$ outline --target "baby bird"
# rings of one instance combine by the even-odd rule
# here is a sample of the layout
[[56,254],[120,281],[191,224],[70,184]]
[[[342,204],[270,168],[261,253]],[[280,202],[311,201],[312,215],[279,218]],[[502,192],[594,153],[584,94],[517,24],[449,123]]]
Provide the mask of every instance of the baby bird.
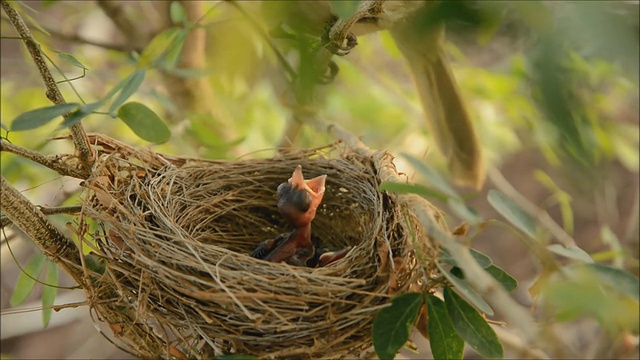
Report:
[[308,260],[315,254],[315,248],[311,240],[311,223],[315,216],[317,208],[321,203],[325,190],[326,174],[309,180],[304,179],[301,166],[299,164],[288,181],[279,185],[277,189],[278,203],[278,209],[283,216],[295,229],[291,232],[282,234],[274,239],[261,242],[250,256],[272,262],[285,262],[291,265],[300,266],[306,266]]

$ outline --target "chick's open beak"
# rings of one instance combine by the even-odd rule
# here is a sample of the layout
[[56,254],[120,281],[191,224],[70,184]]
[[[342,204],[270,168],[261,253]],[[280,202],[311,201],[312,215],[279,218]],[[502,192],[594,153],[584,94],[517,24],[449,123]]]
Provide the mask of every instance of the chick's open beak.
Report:
[[[314,199],[318,197],[321,201],[323,195],[325,191],[325,184],[327,175],[319,176],[309,180],[305,180],[302,171],[301,165],[298,165],[294,171],[291,178],[290,177],[289,182],[293,187],[306,190]],[[318,205],[320,201],[317,201]]]

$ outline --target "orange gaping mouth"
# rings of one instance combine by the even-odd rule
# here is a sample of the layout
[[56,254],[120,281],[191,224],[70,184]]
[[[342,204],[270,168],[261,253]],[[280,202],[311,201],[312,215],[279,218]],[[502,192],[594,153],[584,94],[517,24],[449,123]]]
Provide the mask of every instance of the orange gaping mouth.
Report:
[[294,171],[291,178],[289,179],[289,183],[294,187],[304,189],[311,195],[312,199],[321,199],[325,191],[325,184],[327,175],[319,176],[309,180],[305,180],[302,171],[301,165],[298,165]]

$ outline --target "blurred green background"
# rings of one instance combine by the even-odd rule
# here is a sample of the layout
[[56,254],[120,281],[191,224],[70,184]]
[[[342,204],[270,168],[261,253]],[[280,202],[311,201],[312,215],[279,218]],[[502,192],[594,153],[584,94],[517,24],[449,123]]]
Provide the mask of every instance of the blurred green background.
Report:
[[[448,2],[440,16],[447,22],[447,53],[483,148],[488,167],[500,171],[518,191],[537,206],[545,210],[596,260],[614,264],[638,276],[638,168],[639,164],[638,37],[638,2]],[[141,52],[157,34],[168,27],[194,23],[179,12],[198,7],[198,29],[206,36],[204,62],[199,69],[152,69],[131,99],[145,104],[166,121],[173,135],[169,141],[158,145],[141,140],[121,121],[102,114],[89,115],[82,123],[86,131],[105,134],[126,143],[169,154],[219,159],[274,156],[278,144],[288,144],[294,94],[290,80],[271,44],[296,69],[299,49],[290,40],[266,37],[257,28],[269,30],[274,22],[259,2],[198,2],[172,8],[171,2],[107,2],[98,6],[91,2],[35,1],[15,3],[43,49],[68,78],[80,77],[84,71],[55,52],[70,54],[88,69],[82,77],[60,86],[67,102],[80,102],[76,92],[88,103],[96,101],[134,71]],[[384,31],[359,37],[357,46],[345,57],[332,57],[340,71],[332,83],[313,86],[317,98],[311,106],[322,118],[338,123],[364,141],[370,148],[387,150],[396,157],[396,166],[413,181],[431,187],[432,179],[422,177],[400,153],[412,155],[440,172],[449,183],[445,161],[433,144],[408,68],[388,32]],[[2,353],[12,358],[41,357],[122,357],[106,340],[82,347],[42,345],[61,338],[76,345],[88,334],[81,329],[92,327],[85,310],[71,320],[42,331],[39,317],[31,329],[5,336],[5,323],[27,322],[27,314],[7,314],[5,310],[19,271],[6,250],[6,237],[2,239]],[[1,52],[1,121],[6,127],[22,112],[49,105],[42,82],[24,46],[3,13]],[[12,154],[2,153],[1,174],[36,204],[54,206],[80,203],[79,180],[66,178]],[[504,228],[488,225],[473,238],[473,245],[521,281],[515,296],[525,306],[533,304],[527,289],[541,272],[536,256]],[[630,345],[603,335],[596,323],[584,319],[559,325],[569,355],[610,354],[584,345],[592,340],[614,344],[612,356],[637,357],[637,332]],[[59,128],[59,119],[33,131],[1,133],[12,143],[47,154],[72,153],[69,141],[47,141],[49,137],[67,135],[69,130]],[[500,218],[486,202],[486,191],[495,186],[490,180],[480,192],[458,187],[470,207],[484,219]],[[335,139],[305,124],[291,146],[312,147],[330,143]],[[13,228],[8,233],[19,261],[24,262],[36,249]],[[120,8],[136,32],[124,34],[108,9],[112,5]],[[462,220],[442,202],[432,199],[436,205],[443,208],[452,229]],[[52,216],[52,220],[64,231],[69,216]],[[183,50],[198,40],[188,36]],[[36,289],[30,298],[35,302],[40,295]],[[50,66],[57,80],[64,77]],[[80,340],[68,339],[75,333]],[[239,5],[250,17],[238,11]]]

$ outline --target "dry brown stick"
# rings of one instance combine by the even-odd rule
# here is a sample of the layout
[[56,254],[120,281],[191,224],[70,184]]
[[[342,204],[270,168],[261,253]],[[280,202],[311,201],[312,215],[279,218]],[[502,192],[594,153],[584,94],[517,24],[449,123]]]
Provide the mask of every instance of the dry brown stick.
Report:
[[[8,1],[2,0],[2,7],[11,22],[25,43],[30,54],[41,75],[46,88],[46,95],[49,100],[56,104],[64,104],[65,101],[48,67],[39,45],[34,39],[29,29],[20,15]],[[71,126],[70,128],[77,155],[80,160],[85,176],[89,175],[92,165],[95,160],[95,153],[89,145],[88,139],[80,123]]]
[[83,284],[83,272],[80,265],[81,261],[78,250],[74,243],[63,235],[56,227],[51,224],[43,213],[7,181],[4,177],[0,176],[1,182],[2,200],[0,209],[5,215],[37,244],[46,256],[71,275],[79,284]]

